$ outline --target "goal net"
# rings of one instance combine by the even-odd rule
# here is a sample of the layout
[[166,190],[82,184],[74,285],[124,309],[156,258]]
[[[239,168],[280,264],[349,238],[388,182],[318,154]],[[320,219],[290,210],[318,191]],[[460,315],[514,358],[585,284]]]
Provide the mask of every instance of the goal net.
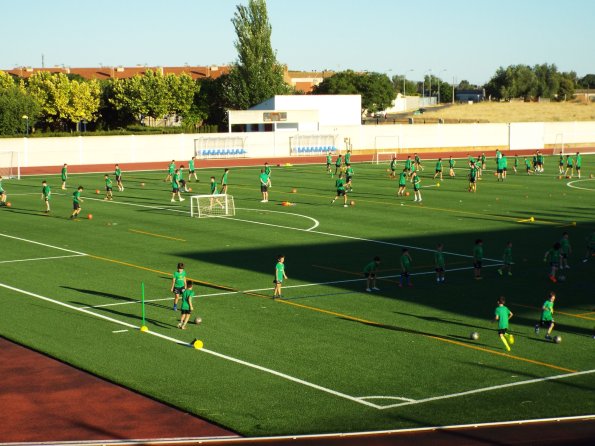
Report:
[[20,179],[20,164],[19,153],[16,151],[0,151],[0,175],[5,179],[13,178],[16,179]]
[[400,141],[399,136],[375,136],[375,148],[372,160],[372,163],[378,164],[386,162],[390,162],[393,158],[397,156],[400,150]]
[[553,148],[553,155],[563,155],[565,154],[564,135],[565,134],[560,133],[555,135],[555,142]]
[[337,151],[336,143],[336,139],[335,135],[325,134],[298,134],[290,138],[290,151],[291,155],[319,155],[325,153]]
[[235,208],[233,196],[226,194],[215,194],[213,195],[197,195],[191,196],[191,217],[203,218],[206,217],[226,217],[235,215]]
[[218,158],[241,157],[246,156],[245,143],[245,139],[240,137],[231,137],[227,136],[215,137],[201,137],[194,139],[194,153],[197,158]]

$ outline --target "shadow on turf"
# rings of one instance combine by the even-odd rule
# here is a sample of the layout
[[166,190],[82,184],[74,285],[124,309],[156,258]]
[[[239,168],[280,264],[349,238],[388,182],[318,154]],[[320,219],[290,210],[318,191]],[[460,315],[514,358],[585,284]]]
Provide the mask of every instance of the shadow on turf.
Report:
[[[95,290],[85,289],[67,286],[62,285],[61,288],[72,290],[77,292],[96,296],[109,298],[123,302],[140,303],[138,299],[120,295]],[[145,305],[157,308],[167,309],[171,309],[171,306],[154,302],[145,302]],[[73,302],[84,306],[92,306],[87,303]]]
[[[135,319],[142,322],[142,316],[134,313],[130,313],[118,311],[111,308],[105,307],[95,308],[96,311],[106,312],[115,315]],[[159,327],[168,329],[171,328],[177,328],[177,324],[173,324],[165,323],[159,320],[145,317],[145,321]],[[87,306],[87,304],[80,302],[72,301],[72,303],[82,306]]]

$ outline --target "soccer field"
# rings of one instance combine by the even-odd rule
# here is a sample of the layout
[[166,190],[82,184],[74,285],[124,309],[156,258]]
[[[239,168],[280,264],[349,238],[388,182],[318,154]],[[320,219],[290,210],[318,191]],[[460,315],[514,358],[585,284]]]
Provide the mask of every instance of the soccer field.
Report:
[[[492,170],[485,171],[476,194],[467,192],[467,170],[459,159],[455,178],[432,180],[434,161],[426,161],[421,175],[423,204],[414,203],[412,196],[396,197],[397,181],[389,180],[386,165],[354,164],[353,207],[330,202],[335,195],[334,181],[320,164],[273,168],[269,203],[260,203],[259,166],[230,169],[228,193],[235,197],[236,217],[190,219],[190,200],[172,203],[164,172],[124,172],[125,192],[114,192],[114,201],[103,201],[103,173],[70,175],[67,191],[61,191],[59,175],[3,181],[12,208],[0,208],[1,231],[0,335],[248,436],[375,430],[593,414],[595,383],[595,258],[582,262],[587,238],[595,229],[595,163],[595,156],[583,156],[583,180],[557,178],[557,159],[547,157],[545,174],[509,173],[506,182],[497,182]],[[178,330],[179,312],[172,311],[171,275],[181,261],[195,284],[194,315],[201,315],[203,323]],[[573,249],[565,282],[550,283],[543,255],[567,230]],[[497,326],[493,321],[497,297],[503,295],[513,315],[510,328],[517,341],[507,353],[496,334]],[[544,339],[544,332],[533,333],[548,291],[557,291],[554,334],[563,337],[559,345]],[[287,279],[281,300],[271,300],[276,256],[284,253]],[[375,256],[381,256],[378,291],[366,293],[362,269]],[[412,287],[399,287],[401,249],[407,246],[412,258]],[[483,281],[473,279],[472,257],[474,242],[480,237],[484,244]],[[446,283],[435,283],[434,250],[442,242],[446,256]],[[200,183],[192,183],[193,194],[208,194],[210,175],[220,178],[223,169],[199,170]],[[85,188],[82,218],[70,221],[73,190],[80,184]],[[512,277],[497,272],[507,241],[513,242]],[[43,178],[52,186],[51,214],[45,215],[40,195]],[[147,333],[142,333],[141,284],[144,284]],[[205,342],[201,351],[189,345],[195,338]],[[471,332],[479,332],[479,340],[470,340]]]

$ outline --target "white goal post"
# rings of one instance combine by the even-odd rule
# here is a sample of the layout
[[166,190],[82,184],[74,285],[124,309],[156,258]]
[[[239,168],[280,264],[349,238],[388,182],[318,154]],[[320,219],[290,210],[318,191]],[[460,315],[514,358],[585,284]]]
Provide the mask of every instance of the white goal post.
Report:
[[376,136],[374,143],[374,152],[372,160],[372,163],[379,164],[385,162],[390,162],[393,158],[397,156],[400,151],[400,137],[396,135],[389,135],[385,136]]
[[562,133],[558,133],[555,137],[555,141],[554,146],[552,152],[553,155],[565,155],[564,134]]
[[0,175],[5,179],[20,179],[20,159],[19,152],[15,151],[0,151]]
[[216,194],[212,195],[194,195],[190,197],[191,211],[191,217],[201,218],[210,217],[226,217],[235,215],[235,208],[233,196],[226,194]]

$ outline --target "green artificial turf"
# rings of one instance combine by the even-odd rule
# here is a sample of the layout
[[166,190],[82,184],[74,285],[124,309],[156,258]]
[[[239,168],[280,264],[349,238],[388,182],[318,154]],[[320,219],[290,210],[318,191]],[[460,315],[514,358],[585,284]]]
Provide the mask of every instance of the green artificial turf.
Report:
[[[59,176],[47,176],[53,192],[51,215],[43,214],[40,176],[4,182],[12,207],[0,209],[1,228],[0,334],[98,375],[249,436],[371,430],[591,414],[595,412],[594,297],[594,259],[582,264],[586,238],[595,228],[595,181],[588,178],[595,169],[595,156],[583,156],[583,181],[558,180],[556,160],[548,157],[544,175],[509,174],[505,183],[498,183],[488,170],[474,195],[467,192],[466,169],[458,169],[456,178],[433,181],[433,162],[427,161],[422,177],[423,204],[413,203],[413,197],[396,197],[397,182],[387,179],[387,165],[355,164],[353,207],[330,202],[334,195],[334,181],[320,164],[273,168],[270,203],[260,203],[258,167],[231,168],[229,192],[235,197],[236,218],[190,219],[188,201],[172,204],[163,172],[124,172],[125,192],[116,192],[113,203],[102,200],[103,174],[70,175],[67,192],[61,191]],[[178,330],[179,313],[172,311],[171,276],[178,262],[184,262],[189,277],[196,280],[195,314],[202,316],[203,324]],[[573,248],[565,283],[551,284],[542,254],[568,230]],[[557,291],[555,333],[563,339],[558,346],[533,332],[548,290]],[[516,339],[512,352],[506,353],[496,334],[493,314],[498,296],[504,295],[513,314],[510,328]],[[361,270],[376,254],[382,258],[378,293],[365,293]],[[271,300],[275,258],[284,252],[288,277],[281,302]],[[413,287],[398,288],[401,247],[408,246],[413,260]],[[484,239],[484,280],[474,281],[470,258],[475,239]],[[438,243],[444,243],[447,265],[446,284],[436,284],[432,253]],[[72,190],[80,184],[85,187],[82,216],[92,213],[93,219],[69,220]],[[496,269],[507,241],[513,241],[513,275],[501,277]],[[204,170],[192,193],[208,194],[208,177],[222,175],[222,169]],[[141,333],[141,282],[145,288],[147,333]],[[205,342],[202,352],[189,346],[195,338]],[[469,340],[470,332],[479,332],[479,340]],[[539,380],[568,374],[576,375],[551,380]]]

